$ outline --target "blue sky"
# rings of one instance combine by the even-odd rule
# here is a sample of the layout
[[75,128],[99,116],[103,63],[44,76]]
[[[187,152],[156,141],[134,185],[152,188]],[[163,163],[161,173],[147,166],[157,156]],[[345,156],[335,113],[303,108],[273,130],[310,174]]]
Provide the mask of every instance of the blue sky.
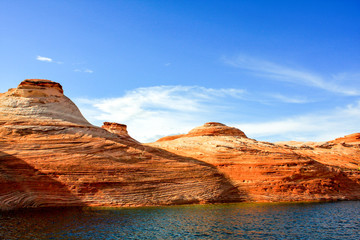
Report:
[[74,101],[88,120],[99,127],[103,121],[112,121],[127,124],[130,134],[140,141],[152,141],[161,136],[186,132],[192,128],[209,121],[217,121],[240,128],[250,137],[260,140],[273,141],[293,140],[314,141],[327,140],[360,131],[360,5],[359,1],[175,1],[36,1],[2,0],[0,4],[0,92],[4,92],[27,78],[43,78],[59,82],[63,85],[66,95]]

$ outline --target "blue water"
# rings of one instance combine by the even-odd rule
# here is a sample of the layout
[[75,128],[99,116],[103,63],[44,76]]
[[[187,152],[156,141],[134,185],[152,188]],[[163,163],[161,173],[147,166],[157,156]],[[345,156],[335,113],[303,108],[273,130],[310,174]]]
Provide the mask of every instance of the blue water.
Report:
[[103,208],[95,209],[86,208],[27,210],[0,213],[0,239],[360,239],[360,201],[352,201],[350,202],[287,204],[253,204],[245,203],[235,204],[201,205],[123,209]]

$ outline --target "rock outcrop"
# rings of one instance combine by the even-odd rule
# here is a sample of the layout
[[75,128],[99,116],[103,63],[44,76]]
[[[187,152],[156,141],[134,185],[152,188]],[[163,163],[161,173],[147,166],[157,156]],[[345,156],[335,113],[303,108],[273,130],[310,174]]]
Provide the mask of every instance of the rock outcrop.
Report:
[[359,134],[354,134],[332,141],[320,143],[306,143],[292,142],[277,144],[257,141],[249,138],[240,130],[220,123],[211,122],[192,130],[187,134],[165,137],[154,143],[142,144],[130,137],[126,129],[127,125],[105,122],[102,128],[91,125],[82,115],[74,103],[64,95],[61,84],[47,80],[30,79],[22,82],[18,87],[0,95],[0,210],[30,207],[61,206],[141,206],[220,202],[249,201],[302,201],[360,199],[360,155]]
[[34,125],[41,125],[44,123],[49,122],[53,125],[64,125],[75,124],[79,125],[90,126],[90,123],[84,118],[75,104],[63,94],[63,90],[60,84],[48,80],[34,79],[27,79],[19,84],[18,88],[9,89],[9,91],[0,95],[0,113],[1,115],[0,124],[12,123],[16,122],[19,125],[29,125],[30,123]]
[[104,122],[102,128],[105,129],[110,132],[116,134],[120,136],[130,137],[127,130],[127,126],[125,124],[121,124],[112,122]]
[[[280,145],[290,147],[296,153],[313,159],[331,168],[341,172],[345,174],[348,178],[353,180],[358,183],[360,183],[360,143],[359,141],[360,133],[355,133],[347,136],[326,142],[307,142],[303,143],[299,142],[296,143],[292,142],[284,142]],[[353,192],[356,194],[356,191]]]
[[330,141],[334,143],[353,144],[357,144],[360,145],[360,133],[355,133],[353,134],[347,135],[343,137],[335,139],[336,140]]
[[18,87],[0,95],[0,209],[10,209],[28,207],[59,206],[144,206],[194,203],[238,201],[243,198],[236,188],[214,167],[198,160],[173,154],[166,151],[142,145],[127,135],[124,125],[114,124],[104,124],[105,129],[91,125],[82,115],[77,107],[64,95],[60,84],[47,80],[32,79],[23,81]]
[[230,136],[243,138],[247,138],[247,137],[244,132],[236,128],[227,126],[221,123],[215,122],[209,122],[202,125],[204,126],[197,127],[191,130],[188,134],[184,134],[169,136],[161,138],[156,142],[159,142],[173,140],[179,138],[185,137],[206,136]]
[[[303,201],[326,200],[360,199],[360,148],[356,146],[336,144],[330,142],[322,145],[330,146],[334,145],[331,150],[326,147],[299,146],[299,143],[295,143],[296,147],[284,144],[280,145],[266,142],[262,142],[247,138],[240,130],[236,130],[217,123],[207,123],[203,126],[193,129],[187,134],[162,138],[158,141],[148,145],[161,148],[174,153],[190,157],[213,165],[231,181],[245,197],[245,201]],[[227,131],[217,130],[221,128]]]

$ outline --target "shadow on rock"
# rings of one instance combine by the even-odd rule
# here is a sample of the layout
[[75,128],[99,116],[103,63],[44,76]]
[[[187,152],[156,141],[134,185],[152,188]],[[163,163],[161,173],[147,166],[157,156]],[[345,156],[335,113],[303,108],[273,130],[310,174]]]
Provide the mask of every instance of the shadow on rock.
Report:
[[12,155],[0,151],[0,183],[1,187],[0,192],[0,210],[9,210],[21,208],[51,207],[55,206],[59,207],[64,206],[81,206],[83,205],[80,200],[69,191],[65,185],[53,179],[30,165],[24,161]]
[[197,159],[189,157],[178,155],[163,149],[150,146],[145,146],[144,150],[158,157],[165,158],[173,161],[185,163],[190,163],[198,166],[202,166],[205,169],[209,170],[213,175],[214,182],[216,182],[221,190],[221,193],[212,200],[208,201],[210,203],[219,203],[240,202],[245,201],[248,197],[247,192],[243,191],[234,185],[231,180],[222,173],[213,165]]

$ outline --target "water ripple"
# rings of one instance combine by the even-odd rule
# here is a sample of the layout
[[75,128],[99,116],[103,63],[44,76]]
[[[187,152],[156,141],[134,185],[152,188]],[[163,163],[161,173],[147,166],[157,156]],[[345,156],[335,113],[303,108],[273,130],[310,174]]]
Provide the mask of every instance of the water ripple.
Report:
[[168,239],[280,239],[360,239],[360,202],[355,200],[350,202],[320,203],[286,204],[251,204],[247,203],[214,205],[201,205],[123,209],[111,209],[107,208],[95,209],[83,209],[75,208],[31,210],[25,210],[0,213],[0,239]]

